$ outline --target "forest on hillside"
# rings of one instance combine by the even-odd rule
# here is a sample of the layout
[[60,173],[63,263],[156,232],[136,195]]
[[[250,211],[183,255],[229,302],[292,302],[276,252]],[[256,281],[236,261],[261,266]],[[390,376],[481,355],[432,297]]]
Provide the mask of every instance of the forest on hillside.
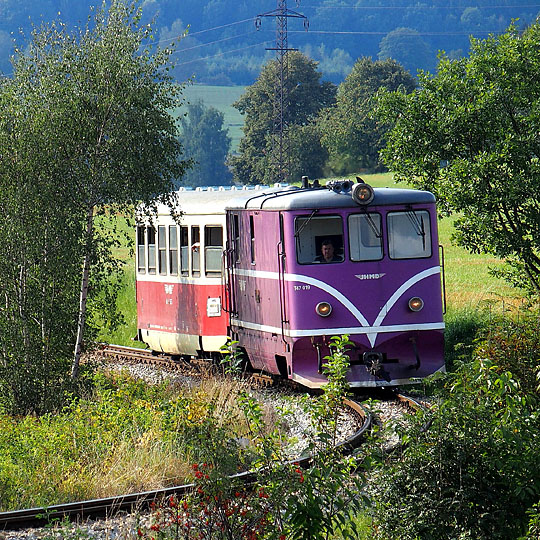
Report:
[[[444,50],[452,59],[466,55],[469,49],[469,35],[484,39],[490,33],[502,33],[513,20],[519,19],[518,25],[525,27],[535,20],[540,10],[540,4],[524,3],[519,0],[481,0],[473,3],[467,0],[448,1],[436,0],[429,5],[413,0],[288,0],[288,9],[306,18],[292,17],[288,19],[288,46],[299,49],[317,62],[325,79],[338,83],[344,79],[357,59],[364,56],[380,59],[394,58],[415,76],[418,69],[435,70],[438,52]],[[267,48],[275,47],[276,31],[275,17],[263,16],[276,11],[278,0],[260,0],[254,3],[243,0],[142,0],[144,20],[153,21],[157,30],[156,41],[165,46],[188,31],[188,35],[177,45],[175,76],[180,82],[193,76],[198,83],[221,85],[248,85],[254,82],[263,63],[275,54]],[[102,0],[45,0],[38,2],[31,0],[0,0],[0,72],[9,75],[11,71],[10,58],[14,45],[23,46],[28,42],[32,27],[59,17],[70,26],[85,23],[91,6],[99,5]],[[259,30],[254,24],[259,15]],[[304,20],[308,25],[308,31],[304,27]]]

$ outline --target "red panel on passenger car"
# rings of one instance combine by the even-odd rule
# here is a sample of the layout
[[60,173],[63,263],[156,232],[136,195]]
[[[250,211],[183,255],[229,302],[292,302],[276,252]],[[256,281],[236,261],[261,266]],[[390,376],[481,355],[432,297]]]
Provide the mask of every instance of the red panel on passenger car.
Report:
[[181,333],[186,334],[210,336],[226,334],[227,320],[226,314],[222,309],[219,316],[209,317],[207,311],[208,298],[219,298],[221,294],[221,285],[207,285],[172,283],[137,281],[137,304],[139,328]]

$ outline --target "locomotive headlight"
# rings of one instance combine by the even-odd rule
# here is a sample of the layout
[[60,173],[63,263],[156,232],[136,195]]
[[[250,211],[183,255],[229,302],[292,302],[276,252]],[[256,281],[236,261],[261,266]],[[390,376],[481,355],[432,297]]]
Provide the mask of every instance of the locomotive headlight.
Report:
[[365,183],[358,183],[353,185],[352,191],[352,195],[353,201],[360,205],[366,205],[372,202],[374,196],[374,192],[373,188],[369,185]]
[[418,312],[422,310],[424,306],[424,301],[419,297],[413,297],[409,299],[408,304],[410,310],[414,312]]
[[317,314],[322,317],[326,317],[330,315],[332,311],[332,307],[330,303],[326,302],[321,302],[319,303],[318,303],[315,309]]

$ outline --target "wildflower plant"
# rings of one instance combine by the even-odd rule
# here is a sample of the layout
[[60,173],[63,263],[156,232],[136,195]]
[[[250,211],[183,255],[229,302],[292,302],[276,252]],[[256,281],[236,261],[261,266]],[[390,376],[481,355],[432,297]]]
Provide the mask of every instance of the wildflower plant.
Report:
[[173,499],[164,502],[155,516],[150,530],[140,534],[147,539],[177,539],[240,540],[263,539],[273,540],[298,539],[331,539],[337,531],[341,533],[341,538],[358,538],[354,520],[350,519],[357,511],[362,500],[359,493],[363,483],[356,474],[357,463],[353,457],[344,456],[335,446],[338,437],[337,422],[348,388],[346,377],[349,366],[346,348],[350,342],[346,337],[332,339],[331,355],[326,358],[325,374],[329,378],[323,394],[308,407],[315,430],[309,448],[312,453],[309,465],[289,459],[285,452],[285,440],[278,426],[271,430],[265,425],[262,407],[248,391],[238,394],[238,405],[243,413],[248,427],[249,445],[237,448],[237,464],[250,463],[250,473],[231,474],[230,461],[223,460],[224,454],[231,454],[231,447],[222,446],[220,451],[210,442],[213,451],[208,454],[208,461],[193,464],[194,489],[189,496],[178,501]]
[[239,341],[229,340],[220,349],[223,355],[223,358],[220,363],[222,365],[224,374],[232,376],[238,376],[242,373],[244,366],[244,359],[243,354],[237,347]]

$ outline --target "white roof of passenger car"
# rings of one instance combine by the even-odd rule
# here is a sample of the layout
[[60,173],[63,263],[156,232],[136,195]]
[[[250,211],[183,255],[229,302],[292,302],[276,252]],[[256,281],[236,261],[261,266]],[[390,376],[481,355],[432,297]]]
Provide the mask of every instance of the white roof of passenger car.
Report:
[[[263,186],[227,187],[208,187],[192,189],[181,188],[178,192],[179,211],[186,215],[217,215],[224,214],[226,210],[289,210],[335,208],[348,208],[357,206],[352,199],[350,191],[335,191],[326,187],[314,188],[302,188],[277,184],[273,187]],[[430,192],[411,189],[385,188],[374,188],[374,199],[366,208],[382,205],[425,204],[435,203],[435,196]],[[160,205],[158,209],[159,215],[170,215],[170,209],[165,205]]]
[[[226,209],[233,200],[246,201],[259,194],[270,194],[276,191],[287,189],[277,183],[274,187],[264,186],[248,186],[238,187],[234,186],[200,187],[194,189],[184,188],[180,188],[177,193],[179,206],[176,210],[188,215],[207,215],[224,214]],[[159,205],[158,210],[158,215],[169,215],[170,211],[169,207],[165,205]]]

